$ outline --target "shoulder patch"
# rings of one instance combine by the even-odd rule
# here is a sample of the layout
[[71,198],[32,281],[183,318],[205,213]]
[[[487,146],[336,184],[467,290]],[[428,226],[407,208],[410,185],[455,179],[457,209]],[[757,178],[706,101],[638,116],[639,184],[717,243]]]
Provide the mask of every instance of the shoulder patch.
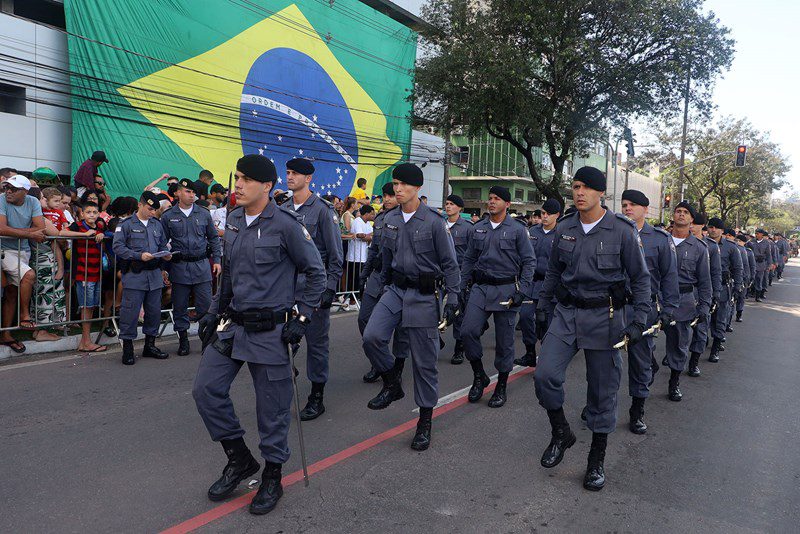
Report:
[[310,241],[312,239],[311,236],[305,227],[306,226],[301,226],[302,231],[305,238]]
[[635,227],[635,221],[634,221],[625,215],[620,213],[615,213],[615,214],[619,219],[624,221],[634,227]]

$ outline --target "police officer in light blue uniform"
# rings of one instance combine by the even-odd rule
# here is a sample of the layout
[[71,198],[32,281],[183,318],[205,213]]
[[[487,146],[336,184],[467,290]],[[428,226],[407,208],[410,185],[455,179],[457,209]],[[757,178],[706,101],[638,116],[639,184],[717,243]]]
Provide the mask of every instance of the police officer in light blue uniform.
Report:
[[756,239],[751,242],[751,247],[753,251],[756,262],[755,290],[756,296],[755,300],[758,302],[762,301],[765,297],[768,280],[768,274],[773,263],[772,251],[768,239],[766,239],[766,231],[760,228],[755,230]]
[[[463,199],[457,195],[451,194],[446,199],[444,208],[447,219],[447,225],[454,244],[458,264],[459,268],[463,270],[464,257],[466,253],[470,239],[474,230],[472,223],[461,217],[461,212],[465,205]],[[455,346],[453,355],[451,359],[451,364],[457,365],[463,363],[464,359],[464,346],[461,335],[461,327],[463,320],[463,313],[459,313],[454,320],[453,329],[453,334],[455,341]],[[466,301],[465,295],[462,295],[462,301]]]
[[[190,294],[194,294],[194,303],[198,318],[204,316],[211,304],[211,288],[212,276],[218,276],[221,272],[221,249],[219,236],[208,210],[195,205],[195,185],[191,180],[184,178],[178,182],[178,188],[175,193],[178,203],[162,214],[161,221],[173,252],[168,271],[169,278],[172,285],[172,297],[175,328],[179,337],[178,355],[188,355],[190,351],[188,336],[189,321],[188,308]],[[209,253],[214,267],[209,266]]]
[[724,223],[720,218],[712,217],[708,222],[709,236],[719,244],[722,274],[722,287],[716,311],[712,314],[711,331],[713,339],[708,361],[714,363],[719,362],[719,354],[724,348],[723,344],[725,337],[726,326],[735,295],[742,286],[742,277],[743,269],[741,257],[735,244],[724,237]]
[[[255,392],[261,456],[266,460],[260,487],[248,508],[252,514],[265,514],[273,509],[282,495],[281,467],[289,458],[288,436],[293,389],[291,375],[294,369],[286,346],[299,344],[318,306],[325,287],[325,270],[319,253],[310,235],[294,213],[279,207],[268,197],[277,177],[274,165],[264,156],[250,154],[237,161],[235,189],[237,207],[228,213],[223,240],[223,271],[220,287],[209,312],[201,319],[199,334],[205,347],[193,388],[194,401],[213,441],[220,441],[229,460],[222,475],[207,491],[211,501],[223,500],[232,494],[240,482],[258,471],[259,465],[245,444],[242,429],[229,394],[230,386],[245,362],[251,375]],[[304,275],[305,282],[298,292],[297,276]],[[298,314],[291,314],[296,305]]]
[[[680,301],[676,255],[675,248],[671,235],[662,229],[653,227],[645,221],[649,199],[639,190],[625,190],[622,194],[621,211],[636,223],[651,281],[651,308],[645,324],[649,328],[658,322],[663,326],[670,324]],[[647,426],[643,420],[645,400],[650,395],[649,387],[652,382],[652,363],[655,346],[655,337],[647,336],[644,340],[628,349],[629,394],[632,398],[629,428],[634,434],[646,434]],[[626,314],[635,313],[629,304],[626,308]]]
[[743,255],[743,268],[747,275],[744,290],[737,296],[736,307],[736,322],[742,322],[742,315],[744,310],[745,302],[749,288],[753,285],[755,278],[755,268],[756,264],[754,255],[752,249],[746,246],[748,239],[746,235],[739,233],[736,237],[736,241]]
[[710,312],[712,296],[712,288],[707,244],[693,236],[689,230],[696,216],[694,208],[684,201],[675,206],[672,238],[676,248],[680,297],[680,304],[674,314],[675,325],[665,325],[667,362],[671,372],[668,389],[668,399],[677,403],[682,400],[679,378],[687,363],[693,321],[698,324],[706,320]]
[[[293,158],[286,163],[287,188],[293,192],[293,197],[281,207],[295,211],[311,236],[320,254],[326,270],[327,279],[325,291],[322,296],[319,310],[314,314],[306,334],[307,354],[307,376],[313,386],[306,405],[301,412],[300,417],[304,421],[316,419],[326,411],[323,402],[324,388],[329,376],[329,344],[330,310],[342,273],[343,253],[337,215],[332,204],[311,192],[310,186],[315,168],[310,160],[302,158]],[[304,286],[304,279],[301,274],[297,281],[298,290]]]
[[[388,182],[382,186],[383,205],[381,210],[374,219],[372,239],[368,249],[367,260],[362,267],[360,275],[360,285],[363,289],[358,318],[359,331],[362,336],[374,308],[383,293],[384,288],[381,276],[382,262],[381,249],[383,225],[385,215],[398,206],[392,183]],[[402,375],[405,362],[410,354],[407,337],[403,332],[402,328],[398,327],[393,336],[393,346],[392,351],[395,358],[394,371],[398,376]],[[373,366],[362,378],[365,383],[373,383],[380,379],[380,374]]]
[[155,258],[153,254],[167,252],[167,237],[161,222],[156,218],[159,202],[157,195],[149,191],[145,191],[140,198],[137,212],[118,226],[115,231],[112,246],[122,273],[123,292],[120,311],[120,326],[119,339],[123,340],[122,364],[134,365],[133,341],[137,336],[139,311],[144,307],[144,324],[142,330],[145,335],[145,343],[141,357],[152,357],[156,359],[166,359],[169,355],[155,346],[155,342],[160,322],[162,289],[164,285],[162,262],[171,259],[171,255],[167,255],[162,258]]
[[[467,358],[471,364],[474,380],[468,394],[468,402],[477,402],[490,382],[482,363],[483,349],[481,343],[482,327],[490,315],[494,315],[495,333],[495,356],[494,365],[498,372],[498,381],[488,405],[495,408],[503,406],[507,399],[507,381],[514,361],[514,329],[518,311],[524,300],[530,299],[536,260],[526,227],[515,222],[508,214],[511,197],[509,190],[500,186],[492,186],[489,191],[487,210],[490,216],[476,223],[465,254],[462,269],[462,294],[470,286],[469,299],[466,304],[461,334]],[[509,306],[501,303],[511,301]]]
[[[604,460],[608,434],[616,428],[617,392],[620,384],[622,359],[613,345],[626,338],[630,347],[641,341],[650,307],[651,282],[634,223],[628,218],[605,209],[600,202],[606,189],[606,177],[598,168],[584,167],[576,171],[572,184],[575,213],[562,217],[555,229],[555,242],[550,255],[547,273],[539,295],[536,317],[537,326],[546,330],[535,375],[535,390],[540,403],[547,411],[552,429],[552,438],[541,459],[543,467],[552,468],[560,463],[566,450],[577,442],[563,411],[565,371],[578,350],[583,350],[586,361],[587,397],[587,425],[593,434],[583,486],[588,490],[599,491],[605,484]],[[625,319],[623,309],[626,298],[626,280],[629,281],[633,310]],[[552,308],[553,296],[558,300],[548,329],[546,311]]]
[[394,357],[389,349],[389,341],[398,326],[402,326],[408,337],[413,366],[415,400],[420,409],[420,416],[411,446],[415,450],[425,450],[430,446],[432,411],[438,400],[438,381],[437,360],[440,347],[437,327],[440,321],[440,295],[443,290],[446,295],[444,318],[451,325],[458,310],[460,275],[454,247],[445,223],[436,211],[421,202],[418,194],[423,182],[423,174],[420,168],[410,162],[395,166],[392,173],[394,189],[400,208],[390,211],[384,218],[381,252],[382,260],[382,284],[388,286],[374,309],[363,334],[363,347],[374,368],[380,372],[383,383],[382,391],[367,404],[370,409],[383,409],[404,396],[399,376],[394,369]]
[[[707,230],[705,226],[707,219],[703,214],[696,213],[695,218],[690,230],[695,237],[707,245],[712,289],[712,300],[711,311],[716,310],[722,286],[722,273],[719,247],[716,242],[705,234]],[[702,320],[693,329],[690,347],[690,356],[686,374],[691,377],[700,377],[699,361],[700,357],[707,347],[711,321],[711,313]],[[668,365],[665,357],[664,365]]]
[[[523,366],[536,367],[537,359],[535,347],[537,340],[542,341],[545,332],[536,332],[535,317],[539,294],[547,269],[555,235],[554,230],[562,210],[561,203],[557,199],[551,198],[546,200],[539,211],[542,223],[529,227],[529,235],[536,259],[536,267],[533,277],[533,284],[531,292],[532,303],[524,303],[520,310],[520,324],[523,342],[526,348],[525,354],[520,358],[514,360],[514,364]],[[548,315],[548,325],[553,316]]]

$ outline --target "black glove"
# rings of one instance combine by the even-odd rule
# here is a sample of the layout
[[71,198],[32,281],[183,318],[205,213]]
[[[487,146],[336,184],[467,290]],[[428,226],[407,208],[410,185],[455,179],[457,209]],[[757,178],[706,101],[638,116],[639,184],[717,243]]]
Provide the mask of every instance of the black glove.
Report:
[[456,317],[460,312],[458,304],[446,304],[444,308],[444,314],[443,318],[448,326],[452,324]]
[[620,337],[618,341],[623,341],[627,337],[628,346],[632,346],[642,340],[642,334],[646,328],[644,325],[638,322],[631,322],[622,332]]
[[658,320],[661,324],[661,328],[671,325],[674,321],[672,314],[668,312],[661,310],[658,315]]
[[202,348],[205,349],[207,345],[211,343],[219,323],[219,316],[212,313],[207,313],[203,315],[198,322],[198,336],[202,343]]
[[519,291],[516,291],[510,298],[510,307],[520,307],[525,299],[525,295]]
[[309,321],[305,316],[294,316],[284,326],[282,330],[281,337],[282,342],[292,345],[297,344],[300,342],[305,334]]
[[326,289],[323,293],[321,297],[320,308],[323,309],[327,309],[331,308],[333,301],[335,297],[335,290],[331,289]]
[[546,311],[537,309],[535,316],[535,332],[536,336],[539,340],[543,340],[548,329],[548,323]]

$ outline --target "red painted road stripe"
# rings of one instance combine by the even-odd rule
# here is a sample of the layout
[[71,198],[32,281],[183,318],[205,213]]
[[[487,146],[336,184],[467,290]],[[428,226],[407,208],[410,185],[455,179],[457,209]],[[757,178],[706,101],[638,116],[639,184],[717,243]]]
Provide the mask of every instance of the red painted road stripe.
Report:
[[[416,427],[417,419],[415,418],[345,449],[313,464],[308,467],[309,475],[320,472],[358,454],[376,446],[407,431]],[[167,529],[161,534],[181,534],[191,532],[248,505],[257,491],[254,490]],[[443,415],[468,402],[466,395],[434,410],[433,418]],[[303,474],[302,469],[283,477],[282,482],[283,486],[287,487],[303,480]],[[510,376],[507,382],[511,382],[521,377],[532,373],[535,369],[528,367]],[[496,383],[492,383],[485,391],[492,392]]]

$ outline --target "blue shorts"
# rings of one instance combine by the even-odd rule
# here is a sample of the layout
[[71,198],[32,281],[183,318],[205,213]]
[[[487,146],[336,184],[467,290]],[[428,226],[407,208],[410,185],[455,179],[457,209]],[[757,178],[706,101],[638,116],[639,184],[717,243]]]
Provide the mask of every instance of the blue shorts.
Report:
[[77,295],[78,307],[96,307],[100,305],[100,282],[87,282],[77,281],[75,287],[75,291]]

